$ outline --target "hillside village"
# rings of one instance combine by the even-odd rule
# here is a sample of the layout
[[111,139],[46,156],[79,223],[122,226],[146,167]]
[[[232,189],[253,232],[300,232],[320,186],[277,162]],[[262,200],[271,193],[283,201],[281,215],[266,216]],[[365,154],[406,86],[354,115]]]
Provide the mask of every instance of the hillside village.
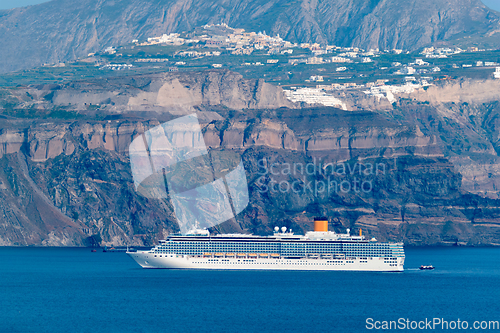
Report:
[[[345,104],[338,97],[339,91],[354,91],[393,103],[399,94],[408,94],[426,87],[459,78],[500,79],[500,51],[470,47],[466,49],[443,47],[429,47],[412,53],[399,49],[385,50],[373,49],[365,50],[355,47],[345,47],[316,43],[292,43],[278,36],[268,36],[265,31],[249,32],[223,24],[213,24],[196,28],[191,32],[173,33],[132,40],[130,44],[119,46],[109,46],[100,52],[88,54],[87,58],[71,63],[60,63],[45,66],[63,69],[84,64],[90,76],[95,75],[93,67],[101,71],[102,75],[118,75],[121,71],[140,73],[159,71],[175,72],[216,68],[238,72],[249,78],[261,78],[284,89],[287,97],[292,101],[346,108]],[[76,71],[81,72],[80,66]]]
[[[471,47],[466,50],[445,47],[439,48],[432,47],[423,49],[418,58],[406,63],[394,61],[388,66],[376,66],[377,59],[381,57],[401,56],[409,53],[399,49],[389,50],[348,48],[331,45],[324,45],[317,43],[292,43],[283,39],[278,35],[270,36],[263,32],[247,32],[243,29],[234,29],[225,24],[206,25],[190,33],[173,33],[149,38],[145,41],[133,40],[135,47],[158,46],[184,46],[185,48],[172,53],[169,70],[174,71],[188,67],[190,62],[204,58],[214,68],[232,67],[220,59],[222,54],[240,57],[241,66],[266,66],[270,67],[279,65],[291,72],[297,69],[304,72],[314,72],[316,68],[322,65],[329,65],[331,70],[338,74],[354,72],[357,65],[371,64],[377,70],[397,78],[397,83],[390,83],[388,79],[380,79],[360,83],[355,81],[356,74],[345,77],[339,77],[330,84],[325,84],[325,76],[315,73],[304,78],[302,84],[287,85],[283,82],[276,82],[285,88],[286,95],[291,101],[335,106],[345,109],[345,104],[329,92],[339,90],[359,90],[378,99],[385,98],[393,104],[395,95],[403,93],[407,94],[430,85],[441,74],[443,65],[436,65],[434,60],[445,61],[463,53],[472,53],[479,54],[488,50]],[[479,60],[458,64],[454,63],[448,64],[452,69],[491,68],[491,77],[500,79],[500,65],[494,60],[487,61]],[[150,63],[167,62],[167,59],[147,58],[138,58],[135,63]],[[250,61],[250,55],[260,55],[263,61]]]

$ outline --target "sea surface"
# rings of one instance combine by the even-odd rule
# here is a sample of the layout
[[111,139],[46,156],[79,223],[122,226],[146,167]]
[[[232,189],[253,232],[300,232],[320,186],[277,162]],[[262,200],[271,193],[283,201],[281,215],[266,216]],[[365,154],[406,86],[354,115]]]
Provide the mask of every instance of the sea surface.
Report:
[[[447,321],[468,321],[469,329],[473,322],[500,320],[500,248],[406,248],[405,273],[270,271],[178,270],[144,270],[124,253],[93,252],[85,248],[0,248],[0,332],[103,332],[107,333],[120,332],[356,332],[376,331],[367,329],[367,318],[381,322],[402,320],[420,321],[438,318]],[[419,271],[418,266],[432,264],[437,268],[433,271]]]

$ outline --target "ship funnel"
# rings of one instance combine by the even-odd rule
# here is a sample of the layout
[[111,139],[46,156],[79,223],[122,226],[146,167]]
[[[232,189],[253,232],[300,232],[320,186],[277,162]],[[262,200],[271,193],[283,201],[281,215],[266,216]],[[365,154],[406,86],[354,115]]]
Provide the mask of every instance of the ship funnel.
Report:
[[328,219],[326,218],[315,218],[314,221],[314,231],[317,232],[327,232],[328,230]]

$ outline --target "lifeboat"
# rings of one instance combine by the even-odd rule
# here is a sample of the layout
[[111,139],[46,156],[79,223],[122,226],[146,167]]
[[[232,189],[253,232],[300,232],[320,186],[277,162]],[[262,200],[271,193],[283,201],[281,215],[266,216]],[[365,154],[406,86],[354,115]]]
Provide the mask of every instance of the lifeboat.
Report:
[[257,257],[257,254],[253,253],[250,253],[249,252],[248,257]]

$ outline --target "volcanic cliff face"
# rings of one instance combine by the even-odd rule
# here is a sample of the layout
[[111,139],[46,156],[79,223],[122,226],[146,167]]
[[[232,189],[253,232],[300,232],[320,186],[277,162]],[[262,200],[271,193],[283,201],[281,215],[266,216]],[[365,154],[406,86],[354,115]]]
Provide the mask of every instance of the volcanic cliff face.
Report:
[[393,104],[388,99],[369,96],[360,91],[341,92],[336,96],[347,104],[349,110],[374,110],[394,119],[403,119],[407,123],[417,125],[422,133],[426,135],[435,135],[440,143],[444,155],[462,176],[461,190],[496,199],[500,197],[500,172],[498,118],[500,113],[498,98],[498,92],[500,88],[500,80],[477,80],[461,79],[430,86],[425,89],[419,89],[409,94],[395,94]]
[[282,89],[260,80],[246,80],[239,74],[225,70],[210,70],[198,72],[163,73],[81,81],[57,85],[41,85],[8,90],[8,100],[14,108],[34,108],[42,110],[58,108],[63,108],[68,111],[80,111],[92,109],[100,111],[119,113],[134,111],[150,111],[163,112],[167,110],[171,112],[176,109],[183,113],[195,106],[205,105],[209,106],[220,105],[236,110],[247,109],[290,107],[296,106],[283,96]]
[[[402,97],[375,112],[359,110],[345,111],[327,107],[289,108],[279,89],[223,71],[211,71],[207,73],[145,75],[114,79],[101,83],[91,80],[64,84],[14,88],[1,91],[3,112],[0,122],[0,226],[0,245],[68,245],[115,244],[149,245],[178,229],[170,199],[146,199],[135,190],[132,177],[128,149],[132,140],[153,127],[186,114],[197,113],[206,145],[212,152],[227,151],[240,154],[245,167],[250,195],[249,206],[235,218],[217,227],[214,231],[269,233],[276,225],[285,226],[299,232],[308,231],[315,216],[330,216],[331,227],[338,231],[361,228],[370,236],[383,240],[403,240],[408,244],[498,244],[500,227],[498,121],[500,110],[495,99],[481,95],[479,100],[447,102],[447,86],[429,88],[428,96],[421,92]],[[173,91],[183,94],[185,104],[178,104]],[[471,90],[470,84],[463,83],[464,89]],[[356,106],[356,98],[347,104]]]
[[47,63],[54,63],[75,59],[110,46],[123,45],[137,38],[160,36],[164,33],[188,31],[205,24],[225,22],[231,26],[254,31],[265,31],[269,34],[278,34],[291,42],[315,42],[343,46],[354,46],[367,49],[371,48],[390,49],[396,48],[413,50],[433,43],[452,40],[465,35],[479,39],[493,36],[500,29],[498,13],[487,8],[478,0],[372,0],[368,1],[340,0],[317,1],[295,0],[252,1],[248,0],[207,2],[199,0],[156,1],[134,0],[84,0],[76,2],[68,0],[54,0],[44,4],[0,12],[0,56],[3,60],[0,66],[0,72],[14,71]]
[[[240,153],[245,166],[251,199],[248,207],[237,218],[218,227],[220,231],[270,232],[275,225],[284,225],[299,232],[310,230],[312,217],[327,214],[336,230],[361,227],[370,235],[385,240],[403,240],[410,244],[462,243],[477,244],[497,243],[498,237],[498,204],[493,200],[469,195],[460,190],[461,176],[443,155],[437,137],[422,134],[419,128],[404,126],[373,113],[365,112],[347,112],[329,108],[303,110],[284,109],[229,114],[224,110],[212,110],[221,115],[219,119],[210,118],[202,111],[198,112],[206,143],[213,151],[230,150]],[[159,124],[159,120],[139,120],[135,115],[133,119],[58,121],[4,121],[1,139],[3,149],[0,200],[0,206],[3,211],[1,241],[5,245],[88,245],[102,240],[102,244],[124,244],[149,245],[178,229],[169,199],[148,199],[138,194],[134,188],[128,157],[128,145],[139,134]]]

